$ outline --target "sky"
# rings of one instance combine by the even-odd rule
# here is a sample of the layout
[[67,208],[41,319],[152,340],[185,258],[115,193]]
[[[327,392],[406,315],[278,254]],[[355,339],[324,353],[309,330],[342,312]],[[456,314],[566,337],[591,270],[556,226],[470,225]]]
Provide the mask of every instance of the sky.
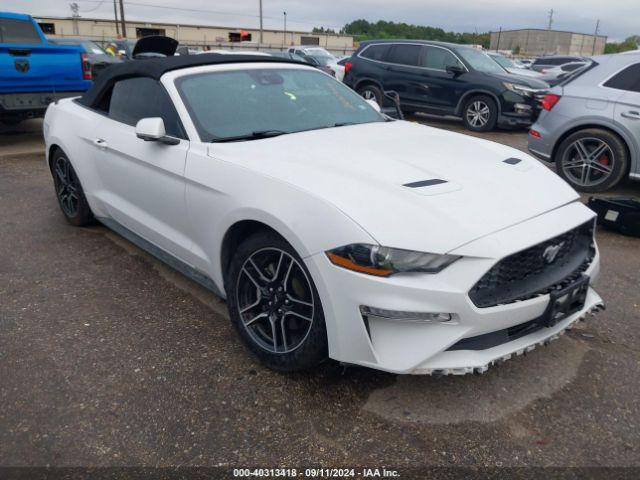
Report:
[[[264,27],[283,29],[283,11],[287,12],[287,29],[307,31],[316,26],[338,29],[350,21],[361,18],[371,21],[384,20],[434,26],[453,31],[482,32],[499,29],[532,28],[547,28],[549,9],[554,9],[553,29],[594,33],[597,20],[601,20],[599,33],[615,41],[640,33],[639,0],[403,0],[263,0]],[[140,20],[232,26],[253,28],[259,25],[259,0],[125,0],[125,18],[133,20]],[[2,9],[36,15],[71,16],[70,2],[78,2],[80,16],[92,18],[113,18],[113,0],[2,0]]]

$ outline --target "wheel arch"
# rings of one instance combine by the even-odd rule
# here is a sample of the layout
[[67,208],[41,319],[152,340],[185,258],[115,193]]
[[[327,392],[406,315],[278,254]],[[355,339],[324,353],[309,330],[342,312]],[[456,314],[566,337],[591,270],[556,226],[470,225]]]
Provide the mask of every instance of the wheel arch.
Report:
[[458,102],[455,112],[456,115],[462,115],[462,111],[468,99],[473,96],[480,95],[486,95],[491,97],[496,103],[498,110],[498,115],[500,115],[502,111],[502,106],[499,97],[495,93],[485,89],[473,89],[464,93]]
[[360,88],[366,85],[373,85],[379,88],[384,92],[384,88],[380,81],[374,79],[370,77],[366,77],[357,81],[354,86],[354,90],[357,92]]
[[220,251],[220,263],[221,275],[224,283],[226,283],[229,267],[235,251],[245,239],[259,232],[266,231],[273,232],[288,241],[285,237],[278,232],[275,228],[261,221],[250,219],[236,221],[228,228],[223,236]]
[[52,167],[52,163],[55,152],[58,150],[64,151],[62,147],[56,143],[52,143],[49,147],[46,152],[46,162],[48,166],[48,167],[50,171]]
[[589,123],[577,125],[570,128],[559,136],[553,147],[550,159],[555,163],[558,150],[561,144],[571,135],[580,131],[590,129],[598,129],[607,131],[617,136],[622,142],[626,149],[629,159],[629,164],[624,176],[628,176],[630,170],[636,167],[637,158],[633,154],[628,137],[622,132],[610,125],[596,122],[589,122]]

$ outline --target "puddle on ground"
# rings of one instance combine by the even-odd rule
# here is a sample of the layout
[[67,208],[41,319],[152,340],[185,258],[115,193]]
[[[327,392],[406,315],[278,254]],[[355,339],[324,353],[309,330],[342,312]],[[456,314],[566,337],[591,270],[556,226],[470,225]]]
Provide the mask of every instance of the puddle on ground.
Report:
[[590,348],[585,344],[564,335],[548,347],[539,347],[526,356],[514,358],[501,365],[494,365],[485,374],[478,376],[439,377],[399,375],[393,385],[372,392],[363,409],[393,421],[438,424],[454,424],[472,421],[483,422],[496,421],[524,408],[536,400],[551,397],[576,377],[584,356]]

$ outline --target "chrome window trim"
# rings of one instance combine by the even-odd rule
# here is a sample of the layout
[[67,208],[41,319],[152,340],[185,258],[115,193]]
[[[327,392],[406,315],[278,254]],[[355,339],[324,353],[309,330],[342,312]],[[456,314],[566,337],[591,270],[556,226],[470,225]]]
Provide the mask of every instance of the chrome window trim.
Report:
[[385,45],[393,46],[398,45],[411,45],[423,47],[433,47],[442,49],[452,54],[460,63],[468,74],[470,71],[465,64],[456,53],[449,49],[438,45],[418,43],[402,42],[384,42],[382,43],[373,43],[369,44],[356,55],[360,58],[369,61],[386,65],[394,65],[412,68],[417,68],[425,70],[441,72],[446,72],[446,70],[437,69],[435,68],[402,64],[371,59],[363,56],[362,55],[366,50],[372,46]]

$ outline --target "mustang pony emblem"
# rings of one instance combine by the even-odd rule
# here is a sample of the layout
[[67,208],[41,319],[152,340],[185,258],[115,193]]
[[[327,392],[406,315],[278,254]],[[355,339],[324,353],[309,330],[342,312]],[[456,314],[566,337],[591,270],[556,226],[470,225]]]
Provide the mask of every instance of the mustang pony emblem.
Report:
[[546,263],[550,264],[554,262],[559,252],[564,245],[565,241],[561,243],[556,245],[551,245],[546,248],[543,253],[542,256]]

